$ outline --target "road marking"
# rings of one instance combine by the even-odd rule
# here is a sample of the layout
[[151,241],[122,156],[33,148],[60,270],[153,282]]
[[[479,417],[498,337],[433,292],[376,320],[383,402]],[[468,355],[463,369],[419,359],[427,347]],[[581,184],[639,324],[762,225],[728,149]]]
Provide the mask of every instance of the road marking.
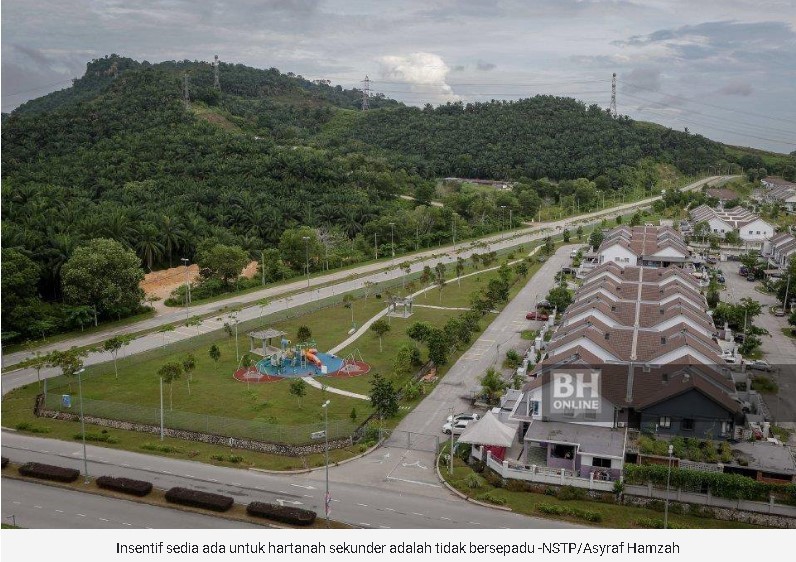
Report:
[[162,472],[162,473],[171,475],[174,474],[168,471],[164,470],[160,472]]
[[425,517],[425,515],[421,513],[412,512],[412,514],[418,516]]
[[185,477],[190,478],[195,478],[194,476],[189,474],[185,474]]
[[104,522],[108,522],[108,519],[102,518],[98,518],[99,520]]
[[355,504],[362,507],[368,507],[368,505],[359,503]]
[[303,485],[295,484],[291,483],[290,485],[292,486],[310,490],[312,490],[317,489],[313,486],[307,485]]
[[64,511],[62,510],[56,509],[55,512],[60,513],[64,513]]
[[471,521],[467,522],[470,524],[476,525],[480,525],[480,523]]
[[78,513],[75,515],[82,517],[87,517],[83,514]]
[[33,507],[38,509],[42,509],[42,507],[38,505],[34,505]]
[[445,516],[441,517],[440,518],[440,519],[448,521],[451,521],[451,519],[447,517],[443,517]]
[[301,495],[304,497],[310,498],[314,498],[314,496],[312,495],[306,494]]
[[15,505],[21,505],[20,502],[16,501],[11,502]]
[[393,480],[422,485],[433,487],[440,487],[440,485],[431,483],[412,480],[388,476],[384,479],[389,480]]
[[210,481],[214,482],[218,482],[218,480],[216,479],[210,479]]
[[385,507],[387,508],[382,508],[386,511],[390,511],[394,512],[395,510],[396,509]]
[[232,482],[231,485],[236,486],[241,486],[241,484],[236,482]]
[[360,522],[359,524],[364,526],[371,527],[372,525],[368,523]]
[[123,522],[122,524],[126,526],[131,526],[131,524],[129,523]]
[[392,527],[384,526],[379,526],[379,528],[385,529],[389,529]]

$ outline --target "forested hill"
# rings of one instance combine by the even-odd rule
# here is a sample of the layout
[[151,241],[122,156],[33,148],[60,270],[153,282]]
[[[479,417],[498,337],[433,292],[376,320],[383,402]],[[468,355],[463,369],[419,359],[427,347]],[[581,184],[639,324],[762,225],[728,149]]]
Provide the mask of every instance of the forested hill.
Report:
[[410,166],[431,177],[515,178],[519,177],[565,179],[584,177],[593,179],[601,175],[608,175],[616,188],[622,166],[634,166],[644,158],[671,164],[689,175],[706,169],[726,158],[723,145],[701,136],[636,122],[626,117],[615,118],[596,105],[588,106],[574,99],[549,96],[537,96],[529,99],[466,104],[460,102],[425,108],[405,107],[370,113],[345,122],[345,126],[331,127],[326,136],[330,144],[369,145],[388,150],[397,164]]

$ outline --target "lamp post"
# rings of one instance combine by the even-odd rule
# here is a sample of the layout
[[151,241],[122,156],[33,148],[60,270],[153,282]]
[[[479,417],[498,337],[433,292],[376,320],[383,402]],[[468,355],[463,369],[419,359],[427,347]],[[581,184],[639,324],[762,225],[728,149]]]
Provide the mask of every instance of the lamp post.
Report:
[[456,216],[455,214],[453,215],[452,226],[453,250],[456,252]]
[[395,223],[391,222],[389,224],[391,228],[391,255],[393,260],[395,259],[395,255],[394,236],[394,229]]
[[378,260],[378,251],[377,234],[378,233],[374,232],[374,245],[375,255],[375,259]]
[[500,205],[501,211],[501,232],[505,230],[505,210],[506,206],[504,205]]
[[184,273],[185,273],[185,277],[186,291],[184,297],[184,303],[186,318],[186,324],[188,321],[188,316],[189,318],[188,309],[188,304],[190,300],[189,291],[190,291],[190,287],[188,275],[188,258],[180,258],[185,268]]
[[78,377],[79,396],[80,408],[80,414],[81,430],[83,454],[84,470],[84,483],[89,484],[89,475],[87,465],[87,457],[86,440],[83,403],[82,386],[82,379],[81,375],[85,369],[81,368],[76,373]]
[[329,491],[329,475],[328,468],[329,470],[328,447],[328,407],[330,403],[329,399],[321,406],[324,410],[324,415],[325,429],[324,433],[325,441],[325,494],[324,499],[327,528],[330,527],[330,521],[329,517],[331,497]]
[[239,350],[238,335],[238,315],[237,311],[230,314],[228,318],[235,321],[235,336],[236,358],[236,362],[239,362],[240,358]]
[[668,516],[669,500],[670,484],[671,470],[673,449],[673,445],[670,444],[668,447],[668,468],[667,477],[666,496],[664,516],[664,529],[668,528]]
[[307,282],[307,287],[311,286],[310,285],[309,274],[308,248],[308,246],[309,236],[303,236],[302,238],[305,242],[305,266]]
[[163,379],[161,376],[160,380],[160,384],[159,388],[160,392],[160,440],[163,441],[164,439],[164,412],[163,389]]

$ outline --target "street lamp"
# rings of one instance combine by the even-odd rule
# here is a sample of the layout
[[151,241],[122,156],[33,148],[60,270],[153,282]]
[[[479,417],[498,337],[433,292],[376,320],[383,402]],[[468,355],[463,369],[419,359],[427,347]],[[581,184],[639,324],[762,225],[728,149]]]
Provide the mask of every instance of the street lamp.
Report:
[[668,468],[667,477],[666,496],[664,518],[664,529],[668,528],[668,515],[669,501],[670,483],[673,449],[673,445],[670,444],[668,447]]
[[456,216],[454,213],[452,223],[453,249],[455,253],[456,250]]
[[325,429],[324,433],[325,441],[325,495],[324,499],[325,507],[325,514],[327,525],[327,527],[330,527],[330,522],[329,517],[331,497],[329,491],[329,461],[328,454],[329,450],[328,445],[328,407],[330,403],[329,399],[321,406],[324,410],[324,415]]
[[85,371],[84,367],[75,372],[78,377],[80,412],[81,431],[83,452],[84,470],[84,483],[89,484],[89,475],[87,465],[86,435],[85,430],[82,385],[82,379],[81,374]]
[[500,208],[502,209],[501,214],[501,231],[505,230],[505,210],[506,206],[501,204]]
[[184,302],[186,317],[186,324],[188,321],[188,304],[190,301],[190,286],[188,274],[188,258],[180,258],[185,268],[185,275],[186,291],[184,297]]
[[236,357],[236,361],[240,360],[239,354],[238,333],[238,315],[237,311],[231,314],[230,314],[228,318],[235,321],[235,335]]
[[394,229],[395,223],[391,222],[389,224],[391,228],[391,252],[393,260],[394,260],[395,256],[394,235]]
[[305,264],[307,283],[307,287],[311,286],[310,285],[309,276],[309,272],[308,249],[308,244],[309,236],[303,236],[302,238],[305,242]]

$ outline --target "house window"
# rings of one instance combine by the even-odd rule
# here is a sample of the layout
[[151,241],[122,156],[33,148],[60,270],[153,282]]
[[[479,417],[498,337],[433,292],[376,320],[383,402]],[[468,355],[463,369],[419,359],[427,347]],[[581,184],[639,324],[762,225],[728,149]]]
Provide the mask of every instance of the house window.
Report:
[[749,230],[749,235],[752,235],[753,233],[753,231],[751,230]]
[[540,410],[540,402],[538,401],[532,401],[530,404],[530,414],[533,415],[538,415]]
[[725,422],[722,422],[721,431],[721,435],[723,436],[727,436],[731,434],[732,432],[732,422],[727,421],[723,421]]
[[562,413],[562,417],[569,418],[575,418],[575,412],[572,410],[568,411],[566,411]]
[[756,234],[759,235],[762,233],[760,231],[756,231]]
[[666,337],[662,337],[660,338],[661,342],[662,345],[666,344]]
[[610,333],[606,332],[604,335],[604,339],[607,340],[611,339],[610,338]]
[[615,262],[620,262],[620,257],[616,256],[618,257],[615,257]]
[[592,466],[594,467],[607,468],[611,468],[611,459],[598,457],[593,457],[592,462]]
[[662,428],[670,428],[671,426],[671,418],[669,417],[660,417],[658,425]]
[[588,412],[584,412],[584,419],[590,421],[596,421],[597,417],[597,413],[592,411]]
[[694,419],[690,418],[684,418],[681,423],[681,429],[687,431],[693,431],[694,429]]

